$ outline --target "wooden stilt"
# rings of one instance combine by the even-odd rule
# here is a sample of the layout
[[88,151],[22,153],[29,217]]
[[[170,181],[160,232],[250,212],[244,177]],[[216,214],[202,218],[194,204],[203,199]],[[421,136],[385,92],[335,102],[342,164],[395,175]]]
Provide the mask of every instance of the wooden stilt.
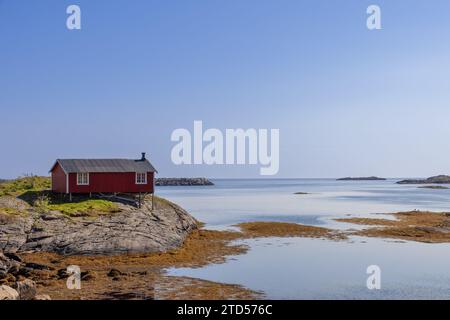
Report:
[[154,208],[154,193],[152,193],[152,212]]
[[72,193],[69,193],[69,201],[72,202]]

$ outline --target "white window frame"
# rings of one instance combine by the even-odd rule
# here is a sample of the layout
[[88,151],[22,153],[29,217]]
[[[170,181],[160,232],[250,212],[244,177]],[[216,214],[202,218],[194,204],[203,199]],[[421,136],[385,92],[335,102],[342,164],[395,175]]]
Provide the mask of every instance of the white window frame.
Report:
[[[140,185],[146,185],[147,183],[147,173],[145,172],[136,172],[135,179],[135,184]],[[144,177],[143,181],[142,178],[142,177]]]
[[83,172],[79,172],[81,173],[77,173],[77,185],[89,185],[89,173]]

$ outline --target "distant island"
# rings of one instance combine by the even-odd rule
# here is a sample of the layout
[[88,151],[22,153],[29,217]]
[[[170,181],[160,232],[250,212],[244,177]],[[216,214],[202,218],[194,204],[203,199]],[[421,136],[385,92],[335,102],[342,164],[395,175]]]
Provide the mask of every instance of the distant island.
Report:
[[158,186],[210,186],[215,184],[206,178],[158,178],[156,179],[155,180],[155,185]]
[[450,184],[450,176],[446,175],[440,175],[432,177],[425,179],[410,179],[402,180],[395,183],[399,184]]
[[438,185],[428,185],[426,186],[420,186],[417,188],[430,189],[449,189],[449,187]]
[[372,176],[370,177],[350,177],[340,178],[336,180],[339,181],[365,181],[382,180],[386,180],[385,178],[375,177],[377,176]]

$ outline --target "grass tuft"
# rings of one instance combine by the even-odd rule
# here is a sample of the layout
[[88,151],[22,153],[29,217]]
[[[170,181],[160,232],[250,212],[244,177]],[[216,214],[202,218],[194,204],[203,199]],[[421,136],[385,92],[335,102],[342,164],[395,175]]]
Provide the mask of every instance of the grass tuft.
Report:
[[[66,215],[71,216],[94,215],[104,213],[112,213],[120,211],[117,204],[107,200],[99,199],[95,199],[81,198],[73,202],[68,202],[56,195],[52,194],[49,190],[51,187],[51,181],[50,177],[44,177],[30,175],[21,177],[14,180],[7,181],[0,184],[0,197],[5,196],[12,196],[23,200],[32,205],[34,210],[41,214],[51,211],[59,211]],[[0,213],[7,214],[11,216],[23,213],[11,208],[1,208]]]
[[47,190],[51,188],[51,181],[49,177],[44,177],[29,175],[30,176],[19,177],[18,179],[12,180],[7,181],[0,184],[0,196],[18,196],[26,192],[35,191],[40,191]]
[[117,204],[107,200],[97,199],[91,199],[78,202],[70,202],[51,204],[46,205],[49,211],[59,211],[64,214],[69,216],[88,215],[99,213],[112,213],[120,211]]

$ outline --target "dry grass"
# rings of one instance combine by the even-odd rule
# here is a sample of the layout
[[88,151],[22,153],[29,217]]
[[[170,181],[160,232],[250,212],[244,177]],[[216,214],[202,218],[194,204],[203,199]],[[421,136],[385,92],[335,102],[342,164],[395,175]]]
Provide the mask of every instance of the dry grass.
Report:
[[5,195],[13,196],[17,196],[22,194],[26,192],[39,191],[50,189],[51,185],[51,181],[49,177],[43,177],[31,175],[29,176],[22,177],[12,180],[6,181],[0,184],[0,196],[7,196]]
[[381,227],[369,228],[351,233],[355,235],[373,237],[392,238],[429,243],[446,243],[450,242],[450,213],[444,213],[424,212],[418,211],[396,213],[392,215],[397,219],[395,220],[376,219],[362,218],[337,219],[337,221],[371,226],[377,225]]
[[335,219],[335,221],[354,224],[360,225],[381,226],[393,226],[397,225],[398,222],[394,220],[382,219],[362,218],[343,218],[339,219]]
[[249,222],[236,225],[242,230],[245,238],[268,237],[301,237],[316,238],[339,239],[344,239],[345,236],[327,228],[290,223],[272,222]]

